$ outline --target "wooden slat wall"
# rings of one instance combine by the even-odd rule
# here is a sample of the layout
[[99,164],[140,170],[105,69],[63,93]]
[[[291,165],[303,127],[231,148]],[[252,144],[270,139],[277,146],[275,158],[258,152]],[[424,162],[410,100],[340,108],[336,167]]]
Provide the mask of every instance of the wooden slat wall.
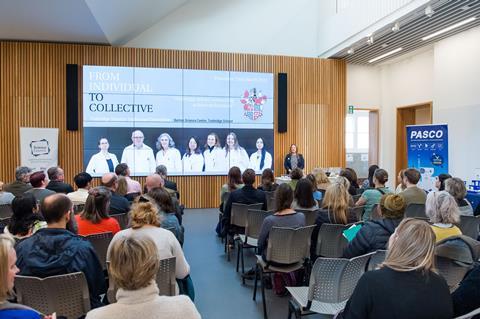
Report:
[[[127,48],[87,45],[11,42],[0,42],[0,114],[1,118],[0,181],[13,181],[15,167],[20,163],[19,136],[19,127],[56,127],[60,129],[59,152],[59,165],[65,169],[66,180],[73,184],[73,176],[83,169],[82,158],[83,133],[81,129],[76,132],[66,131],[65,110],[65,64],[127,66],[265,72],[288,74],[288,132],[281,134],[275,133],[275,169],[278,175],[283,172],[283,158],[291,143],[297,143],[306,160],[307,172],[316,167],[345,166],[345,138],[344,134],[346,95],[346,67],[344,61],[293,57],[226,53]],[[207,176],[203,177],[172,177],[178,184],[182,197],[182,201],[187,207],[194,208],[217,207],[219,202],[219,190],[226,177]]]

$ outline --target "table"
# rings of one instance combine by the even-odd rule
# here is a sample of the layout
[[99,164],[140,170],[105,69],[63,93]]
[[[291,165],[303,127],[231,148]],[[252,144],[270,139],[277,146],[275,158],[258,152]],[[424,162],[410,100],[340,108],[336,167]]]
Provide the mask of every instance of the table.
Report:
[[480,192],[471,191],[467,191],[466,199],[470,202],[474,211],[474,213],[477,207],[480,203]]

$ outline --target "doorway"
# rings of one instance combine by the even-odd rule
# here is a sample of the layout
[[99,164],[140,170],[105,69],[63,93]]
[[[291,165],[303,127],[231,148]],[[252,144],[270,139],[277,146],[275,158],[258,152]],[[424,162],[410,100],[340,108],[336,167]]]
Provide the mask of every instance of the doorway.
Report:
[[396,138],[396,168],[395,175],[402,169],[407,167],[408,163],[406,137],[406,126],[411,125],[432,124],[432,102],[428,102],[424,103],[399,107],[398,106],[397,111]]

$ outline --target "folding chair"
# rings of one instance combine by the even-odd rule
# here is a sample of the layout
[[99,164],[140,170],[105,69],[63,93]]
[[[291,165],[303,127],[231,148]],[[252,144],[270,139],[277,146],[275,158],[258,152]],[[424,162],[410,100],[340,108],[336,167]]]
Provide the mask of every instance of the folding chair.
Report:
[[378,250],[374,252],[370,259],[368,263],[367,271],[371,271],[376,270],[381,263],[383,263],[386,257],[386,250]]
[[463,235],[465,235],[477,240],[479,234],[480,216],[465,216],[461,215],[460,218],[460,223],[459,227],[461,230]]
[[58,316],[63,316],[69,318],[78,318],[86,314],[90,309],[90,299],[88,287],[85,275],[81,272],[73,273],[42,278],[27,276],[21,276],[17,275],[15,278],[15,286],[18,303],[28,306],[44,314],[51,314],[56,312]]
[[329,258],[318,258],[313,267],[308,287],[286,287],[292,296],[292,298],[289,302],[289,309],[288,318],[290,319],[292,314],[297,318],[315,313],[333,315],[344,308],[354,289],[358,281],[365,271],[366,265],[373,253],[360,256],[351,259]]
[[[260,278],[264,317],[266,319],[267,315],[266,300],[265,296],[264,273],[270,274],[276,272],[289,273],[305,267],[309,257],[311,238],[311,234],[315,226],[313,225],[295,229],[291,228],[272,227],[270,232],[266,254],[266,258],[267,262],[263,260],[262,256],[257,255],[256,275],[255,276],[253,300],[256,300],[256,295],[258,283],[258,278]],[[273,266],[272,263],[276,265],[282,264],[286,266]]]
[[270,211],[275,209],[275,192],[273,191],[265,191],[264,194],[265,192],[267,203],[267,210]]
[[406,207],[405,212],[405,217],[410,217],[417,218],[415,217],[424,218],[428,218],[426,215],[425,209],[425,205],[423,204],[410,204]]
[[304,214],[306,223],[305,224],[306,226],[315,225],[318,212],[318,210],[312,210],[300,209],[296,209],[297,212],[300,212]]
[[361,221],[362,221],[363,214],[364,212],[365,206],[354,206],[349,209],[350,219],[350,220]]
[[84,237],[92,244],[92,245],[102,266],[103,270],[107,269],[106,264],[108,247],[113,237],[113,233],[111,232],[105,232],[103,233],[91,234]]
[[3,204],[1,205],[0,206],[0,219],[7,218],[11,217],[13,214],[13,212],[12,208],[10,204]]
[[343,231],[349,228],[352,225],[331,224],[323,223],[320,228],[317,239],[316,254],[318,256],[334,258],[338,258],[342,256],[345,248],[347,247],[348,243],[347,239],[343,235]]
[[129,217],[128,213],[126,213],[122,214],[110,215],[110,217],[115,218],[118,222],[122,230],[128,228],[129,224]]

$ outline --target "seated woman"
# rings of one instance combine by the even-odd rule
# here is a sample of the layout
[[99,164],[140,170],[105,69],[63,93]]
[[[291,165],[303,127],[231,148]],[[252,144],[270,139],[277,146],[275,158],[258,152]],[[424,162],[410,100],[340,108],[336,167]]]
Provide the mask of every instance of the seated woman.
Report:
[[429,225],[424,221],[408,218],[401,222],[389,241],[389,247],[385,261],[381,264],[380,269],[364,273],[347,303],[342,315],[343,319],[358,318],[366,318],[373,319],[394,318],[411,319],[415,318],[430,319],[445,319],[453,317],[453,308],[448,286],[443,278],[434,272],[434,266],[435,236]]
[[345,258],[352,258],[358,256],[381,249],[386,249],[389,238],[403,219],[405,210],[405,202],[402,196],[391,194],[387,194],[382,196],[379,203],[382,219],[367,221],[362,227],[351,242],[350,241],[342,256]]
[[159,269],[159,261],[162,257],[158,254],[156,243],[148,236],[138,234],[123,236],[111,243],[109,253],[110,258],[109,277],[118,288],[116,296],[117,302],[88,312],[86,318],[91,319],[114,318],[120,319],[125,318],[160,319],[175,318],[200,319],[201,317],[191,300],[186,296],[159,296],[159,290],[155,280]]
[[38,207],[35,197],[31,194],[27,193],[19,197],[15,197],[12,202],[12,207],[13,213],[9,225],[4,229],[4,233],[12,235],[16,241],[29,237],[34,234],[38,230],[47,227],[47,225],[40,213]]
[[[322,206],[319,210],[315,221],[316,225],[312,233],[311,242],[311,256],[315,256],[316,250],[317,240],[320,228],[323,223],[332,224],[340,224],[344,225],[356,221],[349,215],[349,202],[350,196],[348,193],[348,187],[344,186],[349,183],[345,178],[340,177],[328,187],[322,202]],[[346,183],[340,182],[344,179]]]
[[359,187],[357,181],[357,176],[356,171],[350,168],[345,168],[340,171],[339,176],[345,177],[349,182],[350,184],[348,191],[351,196],[355,196],[357,193],[357,189],[359,189]]
[[398,184],[395,190],[395,194],[399,194],[400,193],[406,189],[406,185],[404,183],[403,178],[404,180],[404,175],[405,169],[401,169],[403,170],[400,170],[397,176],[397,182]]
[[459,223],[459,211],[458,206],[454,198],[447,191],[441,191],[439,192],[430,192],[427,196],[426,202],[425,204],[426,214],[432,224],[431,226],[436,236],[436,243],[446,238],[453,236],[462,235],[461,230],[453,224]]
[[459,214],[467,216],[473,216],[473,210],[472,206],[465,197],[467,194],[467,192],[464,181],[456,177],[445,179],[444,184],[445,190],[452,195],[455,199],[457,203],[459,210]]
[[228,175],[228,179],[227,183],[222,186],[220,193],[220,198],[222,204],[224,200],[224,194],[228,192],[230,193],[244,186],[241,175],[241,172],[239,168],[235,166],[234,166],[229,169]]
[[314,199],[317,201],[321,201],[323,197],[323,193],[318,190],[316,186],[316,179],[314,175],[312,174],[307,174],[307,175],[305,178],[310,181],[312,185],[313,195]]
[[158,212],[157,205],[151,202],[139,202],[134,204],[132,210],[130,211],[131,223],[131,228],[126,229],[119,232],[114,236],[109,246],[107,254],[107,261],[111,260],[110,259],[111,248],[115,242],[121,239],[135,234],[147,236],[155,242],[160,260],[161,259],[176,257],[176,279],[182,279],[189,275],[190,271],[190,267],[185,258],[184,254],[180,245],[173,233],[160,227],[161,223]]
[[89,194],[86,201],[84,211],[80,214],[75,216],[75,219],[78,226],[78,234],[84,236],[92,234],[108,232],[112,232],[114,235],[121,230],[118,222],[115,218],[109,217],[111,191],[105,187],[99,186],[89,190]]
[[452,178],[452,176],[450,174],[446,173],[442,173],[437,176],[435,180],[435,186],[439,192],[445,190],[445,181],[450,178]]
[[467,275],[460,283],[458,288],[452,293],[452,297],[455,317],[464,315],[480,307],[480,265],[476,265]]
[[374,164],[374,165],[369,166],[367,179],[364,180],[362,184],[362,189],[367,189],[376,187],[375,186],[373,181],[373,177],[376,170],[379,169],[379,166]]
[[[44,318],[40,313],[24,305],[9,302],[8,299],[14,295],[13,291],[15,275],[20,271],[16,266],[17,257],[14,247],[15,243],[12,237],[5,234],[0,234],[0,273],[2,277],[0,280],[1,284],[0,291],[0,318],[9,319],[15,319],[19,318],[28,319],[39,319]],[[45,318],[51,318],[49,315]]]
[[184,239],[184,231],[182,227],[179,223],[178,218],[176,217],[171,195],[163,188],[155,188],[146,194],[151,198],[157,206],[159,213],[159,218],[161,221],[161,227],[165,229],[173,228],[173,233],[182,246],[183,245]]
[[318,205],[316,201],[313,196],[313,186],[308,179],[301,179],[297,184],[294,193],[294,199],[292,203],[292,208],[296,210],[298,209],[302,210],[314,210],[318,209]]
[[275,195],[275,202],[276,212],[272,215],[266,217],[262,224],[258,240],[258,247],[259,255],[260,253],[265,261],[266,259],[266,253],[269,234],[272,227],[285,227],[296,228],[305,226],[305,217],[302,213],[298,213],[290,207],[293,200],[293,191],[288,184],[284,183],[277,188]]
[[312,170],[312,174],[315,176],[316,182],[316,186],[317,190],[321,192],[323,194],[325,194],[326,190],[331,183],[328,177],[322,168],[316,168]]
[[372,189],[368,189],[363,192],[361,196],[358,200],[355,205],[357,206],[361,206],[365,205],[363,220],[367,221],[371,219],[372,211],[374,205],[379,203],[381,197],[388,193],[392,193],[389,188],[384,185],[388,180],[388,173],[384,169],[380,169],[375,170],[373,177],[373,182],[375,187]]
[[257,188],[257,189],[268,192],[272,192],[276,190],[278,186],[278,185],[275,181],[274,177],[273,170],[269,168],[267,168],[263,170],[261,178],[261,183]]
[[287,184],[293,189],[291,190],[295,191],[297,184],[303,177],[303,173],[302,169],[298,168],[294,168],[291,172],[290,175],[291,181]]

